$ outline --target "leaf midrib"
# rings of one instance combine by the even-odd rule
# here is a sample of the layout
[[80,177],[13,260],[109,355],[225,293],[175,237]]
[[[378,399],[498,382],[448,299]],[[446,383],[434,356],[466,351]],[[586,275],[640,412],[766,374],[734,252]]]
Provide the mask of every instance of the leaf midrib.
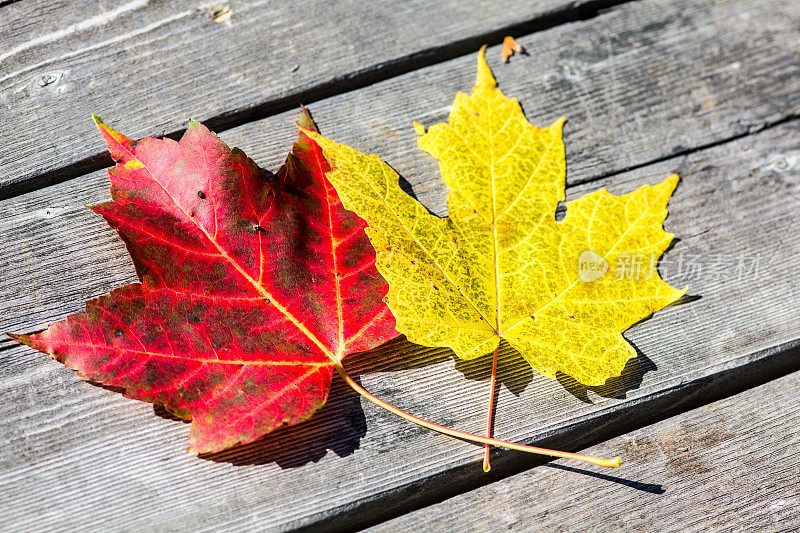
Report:
[[77,343],[69,341],[70,347],[89,348],[96,350],[110,350],[120,353],[128,353],[142,356],[157,357],[208,364],[259,366],[288,366],[297,367],[301,366],[316,367],[329,367],[335,363],[330,362],[311,362],[287,360],[273,360],[267,361],[262,359],[256,360],[211,359],[190,357],[186,357],[175,354],[171,354],[128,348],[109,347],[108,345],[98,345],[91,343]]

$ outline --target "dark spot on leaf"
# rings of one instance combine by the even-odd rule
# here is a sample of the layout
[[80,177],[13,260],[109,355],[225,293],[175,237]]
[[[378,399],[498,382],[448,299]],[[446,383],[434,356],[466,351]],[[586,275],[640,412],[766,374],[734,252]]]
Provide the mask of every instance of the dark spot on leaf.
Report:
[[438,291],[439,289],[437,285],[434,284],[432,285],[433,289]]
[[200,199],[205,199],[206,197],[205,193],[203,191],[199,191],[198,190],[197,195]]
[[117,329],[114,333],[114,336],[118,338],[123,336],[124,334],[124,333],[121,329]]

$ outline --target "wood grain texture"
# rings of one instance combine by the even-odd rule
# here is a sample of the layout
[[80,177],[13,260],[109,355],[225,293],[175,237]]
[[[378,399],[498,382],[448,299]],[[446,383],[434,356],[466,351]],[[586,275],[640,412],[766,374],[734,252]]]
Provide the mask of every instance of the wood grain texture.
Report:
[[734,531],[738,530],[789,531],[800,527],[800,411],[796,393],[800,385],[800,373],[793,374],[589,448],[586,453],[601,455],[624,455],[624,469],[611,472],[592,467],[580,468],[560,460],[450,499],[372,528],[372,532],[413,531],[490,531],[505,530],[584,531],[608,530],[643,531]]
[[130,136],[161,135],[182,130],[187,119],[211,120],[211,127],[227,127],[254,114],[267,114],[321,98],[322,91],[337,92],[381,78],[478,47],[482,39],[501,40],[505,31],[521,31],[584,15],[589,6],[613,5],[615,1],[524,0],[508,10],[480,1],[465,2],[308,0],[291,4],[262,0],[152,2],[145,0],[55,2],[31,0],[2,8],[0,20],[0,135],[5,141],[0,153],[0,198],[40,184],[65,179],[62,173],[105,164],[103,148],[94,135],[90,113],[126,121]]
[[[800,44],[792,37],[800,31],[800,20],[791,17],[792,5],[780,1],[726,0],[710,11],[701,0],[692,5],[672,0],[660,0],[629,5],[594,20],[519,39],[530,50],[543,50],[536,56],[498,66],[499,46],[488,52],[505,93],[520,98],[531,122],[544,126],[562,114],[569,117],[565,131],[569,184],[576,184],[733,138],[786,119],[800,104],[800,65],[790,61],[792,54],[800,54]],[[82,206],[109,200],[104,170],[56,187],[51,187],[1,203],[5,227],[13,228],[0,234],[4,246],[26,247],[13,260],[27,267],[12,267],[12,253],[2,254],[6,300],[5,324],[16,324],[23,316],[27,327],[42,327],[83,305],[88,284],[100,295],[131,278],[128,258],[119,251],[113,233]],[[417,71],[361,90],[321,101],[311,109],[324,134],[367,152],[378,153],[407,179],[417,197],[435,213],[446,215],[445,192],[435,161],[417,148],[411,121],[417,118],[428,125],[445,119],[456,90],[469,88],[474,80],[473,55]],[[238,146],[265,168],[276,170],[296,136],[296,110],[224,132],[222,136],[230,145]],[[564,50],[581,50],[612,38],[625,41],[610,48],[615,52],[567,90],[565,78],[558,78]],[[74,272],[76,282],[63,284],[45,301],[20,286],[50,286],[53,270]],[[92,265],[99,253],[108,260],[108,280],[94,274]],[[38,232],[48,232],[63,231],[61,253],[53,256],[53,240]],[[136,127],[128,122],[109,120],[113,127],[127,134]],[[727,74],[715,63],[738,64],[741,73]],[[759,29],[746,22],[754,18],[763,21],[764,33],[753,35]],[[777,73],[785,83],[772,83],[776,63],[785,66]],[[729,55],[710,55],[705,52],[713,46]],[[757,85],[750,90],[742,85],[749,81]],[[28,249],[28,242],[47,248]],[[635,76],[639,72],[651,72],[652,77]],[[701,101],[686,95],[703,94]]]
[[[2,445],[2,484],[7,502],[2,511],[4,523],[17,527],[147,527],[238,528],[250,526],[279,529],[304,525],[367,524],[447,486],[461,490],[482,482],[481,449],[424,431],[360,401],[338,386],[329,407],[310,422],[209,460],[184,453],[186,425],[154,416],[152,407],[79,381],[71,372],[28,348],[9,346],[4,352],[0,383],[5,393],[0,413],[4,433]],[[696,300],[664,310],[626,333],[642,354],[606,387],[586,389],[568,380],[554,381],[533,374],[513,353],[503,353],[496,434],[507,439],[571,448],[645,421],[656,414],[725,391],[724,375],[744,382],[762,363],[798,366],[797,352],[779,354],[774,348],[800,339],[795,307],[800,291],[794,279],[800,255],[796,213],[800,212],[800,158],[796,143],[800,125],[795,122],[746,138],[594,183],[568,189],[570,198],[603,184],[616,194],[652,182],[677,169],[684,178],[672,202],[667,227],[682,239],[666,256],[671,260],[699,253],[701,269],[690,273],[664,268],[661,273],[675,286],[689,284]],[[86,297],[134,276],[122,247],[98,220],[83,219],[83,211],[62,211],[49,219],[42,204],[38,211],[7,218],[2,232],[13,240],[2,243],[15,279],[4,279],[3,287],[13,287],[2,328],[25,328],[29,320],[76,310]],[[398,341],[347,364],[369,390],[411,412],[456,427],[481,432],[488,361],[454,365],[448,351],[423,349]],[[709,260],[760,256],[766,259],[760,271],[743,276],[712,269]],[[530,458],[498,451],[493,462],[497,476],[529,463]],[[86,200],[92,191],[71,190],[71,199]]]
[[[794,281],[800,255],[796,214],[800,208],[800,125],[796,120],[732,142],[725,141],[790,117],[796,101],[796,21],[790,5],[739,0],[708,4],[660,0],[633,4],[588,21],[519,39],[543,52],[496,69],[503,91],[520,99],[534,123],[543,124],[567,113],[568,200],[602,185],[619,194],[677,171],[684,178],[671,202],[667,228],[681,239],[666,256],[669,261],[700,262],[700,270],[663,266],[662,275],[676,286],[687,285],[698,299],[667,309],[631,329],[627,336],[642,353],[607,387],[585,389],[564,378],[559,382],[535,375],[512,352],[502,355],[496,436],[572,449],[614,435],[682,406],[692,405],[768,374],[768,369],[798,367],[798,351],[784,351],[800,338],[796,308],[800,289]],[[0,342],[0,428],[0,483],[4,488],[3,524],[10,528],[191,528],[195,530],[363,525],[488,481],[480,467],[482,449],[415,428],[359,400],[338,384],[328,407],[313,420],[212,460],[184,454],[186,427],[147,405],[80,381],[66,369],[30,349]],[[82,206],[109,199],[105,172],[98,172],[0,203],[0,330],[30,331],[80,309],[84,301],[135,279],[130,261],[112,231]],[[444,193],[434,162],[416,150],[410,120],[432,123],[444,118],[456,88],[470,88],[475,58],[460,58],[324,101],[312,108],[324,134],[383,156],[408,179],[418,197],[442,214]],[[423,349],[398,341],[348,363],[369,390],[416,414],[463,429],[482,432],[488,361],[454,365],[448,351]],[[295,137],[293,111],[226,132],[223,138],[245,149],[267,168],[275,168]],[[507,475],[531,465],[531,457],[497,451],[492,475]],[[558,57],[592,53],[604,38],[613,42],[612,53],[593,63],[589,54],[570,71]],[[757,275],[733,276],[725,261],[761,258]],[[633,172],[607,176],[630,166],[644,166]],[[128,134],[128,123],[109,122]],[[754,26],[742,13],[762,22]]]
[[[567,116],[565,130],[569,184],[576,184],[755,132],[796,116],[800,105],[800,41],[800,6],[772,0],[722,0],[710,6],[707,2],[648,1],[618,7],[591,21],[570,24],[517,39],[531,54],[501,65],[497,46],[486,54],[504,93],[519,98],[531,123],[546,127],[560,116]],[[411,122],[416,119],[427,126],[446,120],[456,90],[469,91],[474,81],[475,53],[313,104],[311,110],[325,135],[365,152],[378,154],[411,183],[418,198],[437,214],[446,215],[445,194],[436,162],[418,149]],[[295,110],[225,132],[224,138],[241,148],[268,168],[274,168],[294,131]],[[115,124],[126,132],[126,123]]]

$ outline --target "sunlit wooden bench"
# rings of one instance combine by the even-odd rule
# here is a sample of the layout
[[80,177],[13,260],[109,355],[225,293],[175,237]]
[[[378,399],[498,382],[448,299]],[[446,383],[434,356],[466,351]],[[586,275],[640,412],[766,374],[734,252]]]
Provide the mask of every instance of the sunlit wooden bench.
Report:
[[[137,278],[117,234],[84,206],[109,200],[108,159],[89,114],[96,113],[129,137],[179,136],[191,117],[202,121],[267,169],[276,170],[295,138],[299,104],[308,105],[323,134],[387,160],[428,208],[444,217],[446,192],[435,161],[417,148],[412,122],[444,122],[456,91],[471,89],[476,49],[488,42],[487,56],[504,93],[518,98],[532,123],[544,126],[565,115],[569,199],[603,186],[619,194],[678,172],[681,177],[665,226],[679,238],[662,260],[661,273],[673,286],[689,286],[689,296],[625,333],[640,355],[603,387],[584,387],[567,378],[542,378],[508,348],[501,354],[495,436],[508,440],[623,458],[623,468],[612,470],[494,449],[490,474],[481,469],[482,448],[423,430],[366,403],[337,381],[328,404],[313,420],[212,457],[197,457],[185,451],[188,426],[152,406],[82,381],[60,364],[7,338],[0,340],[0,530],[214,531],[366,528],[381,530],[787,530],[800,528],[800,454],[798,450],[800,359],[800,4],[778,0],[588,0],[533,0],[514,3],[394,1],[192,2],[5,0],[0,12],[0,331],[33,332],[82,309],[85,301]],[[471,432],[483,432],[490,357],[465,365],[445,350],[424,349],[399,338],[376,351],[351,357],[346,366],[368,390],[417,415]],[[513,34],[528,53],[501,64],[499,42]]]

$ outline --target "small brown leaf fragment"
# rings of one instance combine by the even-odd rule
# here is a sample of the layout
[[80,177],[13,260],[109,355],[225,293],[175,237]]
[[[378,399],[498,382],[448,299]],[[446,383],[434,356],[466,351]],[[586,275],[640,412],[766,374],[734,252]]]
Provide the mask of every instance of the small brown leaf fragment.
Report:
[[514,38],[510,36],[506,36],[503,42],[503,46],[501,52],[502,62],[507,63],[509,58],[515,53],[522,53],[524,49]]
[[209,8],[209,17],[213,21],[217,23],[229,23],[231,17],[233,12],[231,8],[227,5],[216,5]]

